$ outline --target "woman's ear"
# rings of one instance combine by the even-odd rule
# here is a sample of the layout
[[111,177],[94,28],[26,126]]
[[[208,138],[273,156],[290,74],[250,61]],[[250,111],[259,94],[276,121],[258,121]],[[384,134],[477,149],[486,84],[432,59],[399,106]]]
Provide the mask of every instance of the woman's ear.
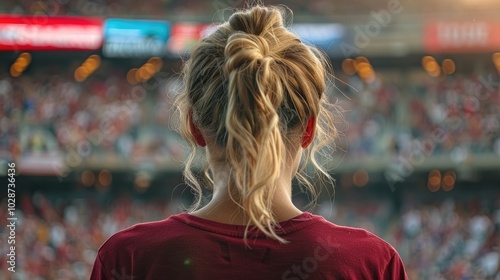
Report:
[[301,144],[302,148],[306,149],[312,142],[314,139],[315,132],[316,126],[316,117],[312,116],[311,115],[306,126],[304,133],[302,137],[302,142]]
[[192,110],[190,109],[189,111],[188,120],[191,134],[193,135],[195,141],[199,146],[204,147],[206,146],[206,143],[204,138],[200,130],[194,123],[192,114]]

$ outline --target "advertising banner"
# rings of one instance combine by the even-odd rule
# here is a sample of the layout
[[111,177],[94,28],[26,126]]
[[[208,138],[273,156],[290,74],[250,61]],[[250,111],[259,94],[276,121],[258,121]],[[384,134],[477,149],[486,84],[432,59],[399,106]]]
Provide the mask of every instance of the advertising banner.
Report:
[[193,44],[203,38],[207,36],[217,28],[211,24],[189,23],[177,23],[173,25],[171,32],[171,36],[167,44],[168,51],[175,56],[182,56],[188,53]]
[[317,47],[322,48],[325,52],[330,54],[338,52],[338,46],[341,41],[345,36],[345,28],[343,25],[334,23],[328,24],[322,24],[305,23],[301,24],[293,24],[289,29],[296,34],[304,43],[316,46]]
[[434,21],[428,22],[424,27],[424,50],[433,53],[448,53],[453,52],[455,53],[493,51],[500,49],[500,21],[479,21]]
[[112,19],[108,19],[104,24],[104,34],[103,55],[109,57],[142,57],[161,56],[166,54],[166,44],[169,37],[170,23],[162,21],[138,20]]
[[[335,47],[345,35],[345,29],[343,25],[339,24],[293,24],[290,29],[307,44],[314,45],[324,49],[327,53],[331,53],[335,52]],[[194,43],[214,32],[217,26],[210,24],[188,23],[177,23],[172,26],[170,38],[167,44],[169,52],[174,55],[183,55],[187,54]]]
[[59,50],[97,50],[101,48],[103,39],[103,34],[102,27],[103,19],[96,18],[61,16],[44,16],[10,15],[0,15],[0,50],[15,51]]

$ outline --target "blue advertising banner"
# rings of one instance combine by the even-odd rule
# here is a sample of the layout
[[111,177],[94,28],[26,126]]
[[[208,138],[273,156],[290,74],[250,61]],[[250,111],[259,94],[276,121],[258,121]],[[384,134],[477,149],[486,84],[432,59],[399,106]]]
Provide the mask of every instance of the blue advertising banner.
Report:
[[325,52],[329,54],[336,53],[338,52],[338,46],[341,41],[345,39],[346,33],[345,27],[341,24],[334,23],[326,24],[304,23],[291,24],[290,30],[296,34],[304,43],[314,45],[320,48],[324,49]]
[[104,34],[103,55],[109,57],[142,57],[161,56],[166,54],[166,45],[169,35],[171,25],[167,22],[161,21],[139,20],[113,19],[107,19],[104,24]]

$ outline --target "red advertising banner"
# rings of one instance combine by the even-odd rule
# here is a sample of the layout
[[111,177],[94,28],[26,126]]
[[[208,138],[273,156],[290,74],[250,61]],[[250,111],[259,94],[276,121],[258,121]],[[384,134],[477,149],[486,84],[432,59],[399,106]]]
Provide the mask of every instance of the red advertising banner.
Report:
[[49,50],[96,50],[101,48],[103,40],[103,19],[99,18],[73,17],[66,16],[62,17],[50,16],[0,15],[0,50],[18,51]]
[[215,25],[210,24],[188,23],[177,23],[172,26],[169,39],[167,43],[167,47],[170,53],[177,55],[181,55],[187,53],[190,49],[194,43],[205,37],[215,30]]
[[428,22],[424,27],[424,47],[425,51],[434,53],[467,52],[498,51],[500,48],[500,21],[436,21]]

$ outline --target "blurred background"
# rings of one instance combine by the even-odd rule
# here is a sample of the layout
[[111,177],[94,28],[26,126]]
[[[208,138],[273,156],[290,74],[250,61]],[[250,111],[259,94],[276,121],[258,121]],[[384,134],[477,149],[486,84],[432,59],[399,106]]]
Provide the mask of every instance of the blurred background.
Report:
[[[178,72],[192,44],[213,30],[212,24],[227,18],[233,8],[246,5],[242,0],[185,1],[175,0],[124,1],[104,0],[1,0],[0,5],[0,180],[3,187],[0,196],[0,279],[88,279],[98,248],[110,235],[135,223],[163,219],[188,207],[193,196],[183,183],[181,168],[188,149],[172,128],[173,101],[181,86]],[[410,279],[500,279],[500,1],[494,0],[399,0],[299,1],[265,1],[265,4],[285,4],[294,11],[291,28],[303,41],[321,48],[331,59],[336,79],[329,84],[328,97],[345,110],[345,121],[337,120],[341,134],[335,151],[321,159],[336,180],[335,191],[325,189],[313,211],[338,224],[365,228],[382,237],[397,249],[405,263]],[[8,163],[16,163],[16,273],[8,272],[7,211]],[[308,204],[308,195],[297,188],[294,197],[297,205]]]

